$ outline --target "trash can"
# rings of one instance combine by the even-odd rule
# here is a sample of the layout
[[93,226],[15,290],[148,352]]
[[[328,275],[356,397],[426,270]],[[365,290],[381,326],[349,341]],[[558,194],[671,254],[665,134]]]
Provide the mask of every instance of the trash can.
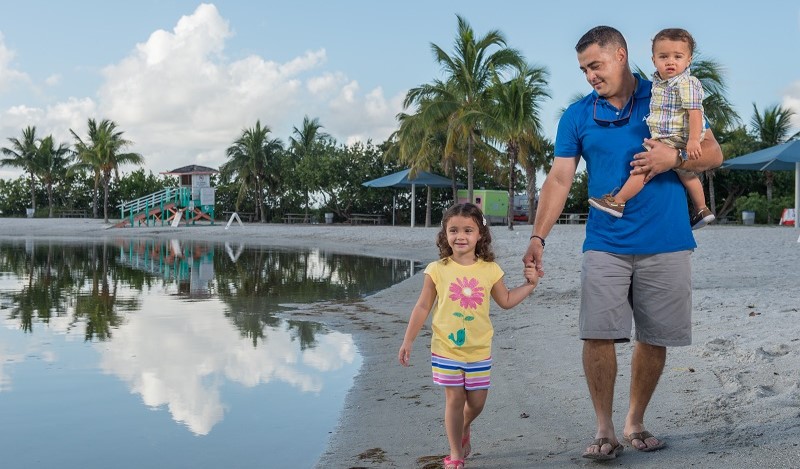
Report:
[[755,212],[753,211],[742,211],[742,221],[744,225],[754,225],[755,219]]
[[325,223],[328,224],[332,224],[333,222],[334,214],[332,213],[325,213]]
[[34,216],[34,209],[32,208],[26,208],[26,214],[27,218],[33,218]]

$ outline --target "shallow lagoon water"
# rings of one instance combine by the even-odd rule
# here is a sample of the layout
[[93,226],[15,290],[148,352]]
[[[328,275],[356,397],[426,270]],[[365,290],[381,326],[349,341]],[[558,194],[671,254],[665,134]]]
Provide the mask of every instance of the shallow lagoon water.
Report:
[[310,467],[319,458],[361,361],[352,337],[312,322],[292,320],[289,304],[358,298],[387,287],[412,275],[415,264],[407,260],[369,258],[316,251],[195,242],[136,239],[119,239],[109,243],[74,244],[37,240],[0,244],[0,439],[5,449],[3,467],[196,467]]

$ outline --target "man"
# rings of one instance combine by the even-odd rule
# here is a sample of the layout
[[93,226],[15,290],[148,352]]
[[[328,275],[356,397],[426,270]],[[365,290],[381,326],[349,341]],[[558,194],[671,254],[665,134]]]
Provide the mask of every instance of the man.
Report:
[[[631,73],[625,39],[616,29],[600,25],[586,33],[576,45],[578,62],[593,92],[569,107],[560,119],[556,141],[554,162],[540,193],[540,200],[530,242],[522,261],[533,261],[544,276],[543,254],[546,238],[564,207],[580,158],[584,157],[589,178],[589,196],[599,197],[621,187],[630,173],[646,174],[644,189],[626,205],[624,218],[613,218],[591,209],[587,223],[581,279],[580,337],[583,341],[583,366],[596,417],[596,436],[582,456],[592,459],[613,459],[623,451],[612,421],[612,407],[617,367],[615,342],[628,342],[635,322],[635,345],[632,360],[629,407],[622,434],[634,449],[646,452],[662,448],[665,442],[646,431],[644,415],[665,364],[667,346],[689,345],[691,341],[691,251],[696,247],[689,222],[687,202],[683,187],[672,169],[677,167],[698,172],[719,166],[723,155],[711,131],[707,130],[700,159],[684,160],[678,151],[650,138],[646,120],[649,109],[651,82]],[[643,143],[652,149],[645,153]]]

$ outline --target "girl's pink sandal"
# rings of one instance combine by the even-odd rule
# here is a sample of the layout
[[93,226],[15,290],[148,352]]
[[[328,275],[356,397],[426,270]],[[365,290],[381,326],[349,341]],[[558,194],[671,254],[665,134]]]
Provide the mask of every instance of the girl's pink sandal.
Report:
[[446,456],[443,461],[444,467],[444,469],[464,469],[464,462],[463,460],[459,460],[451,459],[450,456]]

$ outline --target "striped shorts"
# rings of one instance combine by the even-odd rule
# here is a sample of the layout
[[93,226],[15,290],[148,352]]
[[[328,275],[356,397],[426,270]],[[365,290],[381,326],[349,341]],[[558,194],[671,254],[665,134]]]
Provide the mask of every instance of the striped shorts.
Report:
[[467,391],[485,389],[490,388],[490,374],[492,362],[491,357],[477,362],[464,362],[450,359],[434,354],[431,355],[433,383],[444,386],[463,386]]

